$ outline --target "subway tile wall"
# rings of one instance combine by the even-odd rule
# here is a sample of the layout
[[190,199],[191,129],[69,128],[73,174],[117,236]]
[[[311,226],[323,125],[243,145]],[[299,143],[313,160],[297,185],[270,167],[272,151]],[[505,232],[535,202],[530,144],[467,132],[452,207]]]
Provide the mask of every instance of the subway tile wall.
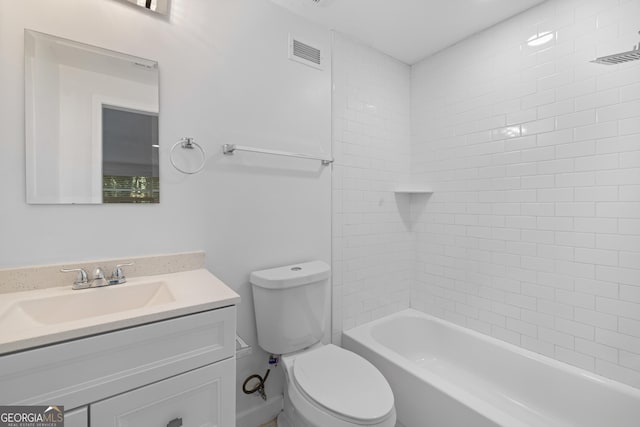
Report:
[[410,289],[412,283],[415,257],[414,235],[409,228],[410,202],[407,196],[395,197],[394,190],[399,182],[408,177],[409,169],[410,134],[410,67],[334,32],[333,56],[333,152],[335,159],[333,167],[333,318],[333,342],[340,343],[341,331],[396,311],[409,307]]
[[432,186],[435,192],[425,205],[415,206],[417,250],[416,284],[412,288],[411,303],[414,307],[500,339],[640,388],[640,61],[614,66],[599,65],[588,62],[596,57],[629,50],[640,41],[640,0],[552,0],[445,50],[412,67],[412,131],[411,170],[414,183]]

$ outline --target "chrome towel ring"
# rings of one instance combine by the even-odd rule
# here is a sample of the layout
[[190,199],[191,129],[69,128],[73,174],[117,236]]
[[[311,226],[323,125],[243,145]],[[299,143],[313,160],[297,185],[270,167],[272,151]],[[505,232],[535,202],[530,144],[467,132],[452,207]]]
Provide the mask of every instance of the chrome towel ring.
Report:
[[[183,137],[177,142],[173,145],[170,151],[170,161],[173,166],[179,171],[185,174],[195,174],[199,172],[204,168],[206,160],[206,153],[202,146],[195,142],[194,138],[190,137]],[[175,163],[174,156],[174,151],[179,145],[182,148],[191,150],[195,148],[199,150],[202,157],[201,163],[196,169],[192,170],[186,170],[180,167]]]

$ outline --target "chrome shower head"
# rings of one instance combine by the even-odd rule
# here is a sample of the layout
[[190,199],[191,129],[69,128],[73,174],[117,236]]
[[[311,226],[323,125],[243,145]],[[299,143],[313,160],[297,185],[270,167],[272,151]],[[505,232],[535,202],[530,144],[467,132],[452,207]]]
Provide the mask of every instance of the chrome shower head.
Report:
[[633,50],[621,53],[600,57],[590,62],[608,65],[613,65],[632,61],[640,59],[640,42],[638,45],[634,46]]
[[626,52],[611,55],[598,58],[590,62],[608,65],[613,65],[621,63],[628,62],[640,59],[640,50],[636,48],[636,49]]

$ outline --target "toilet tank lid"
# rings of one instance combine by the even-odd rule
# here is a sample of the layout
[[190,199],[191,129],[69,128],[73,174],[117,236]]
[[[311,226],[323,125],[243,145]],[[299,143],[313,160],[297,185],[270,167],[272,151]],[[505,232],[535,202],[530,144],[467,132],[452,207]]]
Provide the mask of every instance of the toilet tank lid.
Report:
[[250,276],[250,282],[257,287],[271,289],[281,289],[305,285],[327,279],[330,277],[331,270],[329,265],[322,261],[313,261],[252,272]]

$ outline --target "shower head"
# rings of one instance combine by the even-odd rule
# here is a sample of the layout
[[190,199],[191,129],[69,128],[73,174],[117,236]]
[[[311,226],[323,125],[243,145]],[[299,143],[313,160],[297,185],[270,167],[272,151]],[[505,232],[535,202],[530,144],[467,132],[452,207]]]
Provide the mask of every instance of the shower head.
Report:
[[608,65],[613,65],[621,63],[628,62],[640,59],[640,43],[631,50],[631,51],[600,57],[590,62]]
[[608,65],[613,65],[617,64],[636,60],[640,59],[640,49],[635,49],[630,51],[611,55],[598,58],[590,62]]

